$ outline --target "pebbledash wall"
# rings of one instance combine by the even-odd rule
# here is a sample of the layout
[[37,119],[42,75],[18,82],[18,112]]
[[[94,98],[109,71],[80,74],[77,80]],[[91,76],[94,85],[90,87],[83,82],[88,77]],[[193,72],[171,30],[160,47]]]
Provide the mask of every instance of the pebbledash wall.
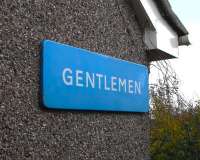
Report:
[[44,39],[48,39],[82,48],[88,49],[92,51],[104,53],[115,57],[147,65],[148,63],[145,51],[145,46],[142,40],[142,33],[136,19],[134,10],[128,0],[93,0],[89,1],[83,0],[28,0],[24,1],[12,0],[1,0],[0,3],[0,159],[67,159],[71,160],[88,159],[134,159],[138,160],[149,159],[148,153],[149,133],[149,113],[131,113],[80,111],[53,111],[44,109],[40,104],[40,42]]

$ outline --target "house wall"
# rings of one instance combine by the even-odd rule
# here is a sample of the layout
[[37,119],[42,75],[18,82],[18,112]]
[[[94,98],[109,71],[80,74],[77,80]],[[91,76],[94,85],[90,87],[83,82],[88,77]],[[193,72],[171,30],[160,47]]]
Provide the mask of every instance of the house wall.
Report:
[[79,111],[53,111],[44,109],[40,104],[40,42],[44,39],[49,39],[98,52],[104,53],[115,57],[147,65],[147,60],[141,31],[136,20],[134,11],[129,3],[125,0],[93,0],[89,1],[81,0],[28,0],[24,1],[14,0],[1,0],[0,5],[0,109],[0,159],[70,159],[85,159],[140,159],[138,160],[148,159],[149,127],[149,117],[148,113],[130,113]]

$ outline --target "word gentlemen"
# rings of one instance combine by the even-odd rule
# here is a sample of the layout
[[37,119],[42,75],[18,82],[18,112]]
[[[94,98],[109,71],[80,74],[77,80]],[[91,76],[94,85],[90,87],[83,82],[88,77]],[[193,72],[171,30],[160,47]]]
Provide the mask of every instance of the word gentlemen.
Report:
[[78,69],[74,70],[73,69],[68,67],[69,68],[64,68],[62,72],[62,79],[65,85],[68,86],[72,86],[89,88],[107,91],[110,92],[123,92],[129,94],[140,95],[141,93],[141,85],[140,81],[133,80],[115,76],[108,76],[104,74],[100,73],[92,73]]

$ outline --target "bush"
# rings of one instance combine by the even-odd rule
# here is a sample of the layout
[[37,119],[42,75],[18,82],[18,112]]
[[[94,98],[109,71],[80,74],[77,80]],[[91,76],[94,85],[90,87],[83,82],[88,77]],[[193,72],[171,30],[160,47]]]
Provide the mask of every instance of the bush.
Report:
[[151,125],[151,133],[150,138],[151,142],[150,147],[151,159],[154,160],[200,160],[200,101],[193,107],[178,110],[172,109],[176,107],[169,105],[165,104],[161,98],[154,96],[152,99]]

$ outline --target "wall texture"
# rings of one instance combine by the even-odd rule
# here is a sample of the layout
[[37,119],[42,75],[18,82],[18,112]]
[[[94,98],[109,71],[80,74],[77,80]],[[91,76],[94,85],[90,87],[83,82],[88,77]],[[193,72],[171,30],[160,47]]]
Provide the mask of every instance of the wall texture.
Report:
[[100,159],[123,159],[127,160],[131,159],[135,159],[139,160],[148,159],[149,123],[148,114],[140,113],[120,113],[106,112],[52,111],[43,109],[40,103],[40,86],[39,82],[40,70],[40,42],[44,39],[49,39],[94,51],[105,53],[116,57],[143,64],[147,64],[145,49],[142,39],[142,34],[135,18],[134,11],[126,0],[21,0],[1,0],[0,3],[0,159],[14,159],[18,160],[27,159],[67,159],[71,160]]

